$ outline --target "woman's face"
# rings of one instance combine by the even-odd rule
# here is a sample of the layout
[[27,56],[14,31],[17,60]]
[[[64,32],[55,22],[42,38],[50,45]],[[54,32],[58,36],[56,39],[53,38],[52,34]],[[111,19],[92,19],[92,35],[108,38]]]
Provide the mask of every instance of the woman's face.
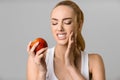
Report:
[[74,20],[75,16],[74,12],[72,8],[68,6],[60,5],[62,6],[58,6],[55,8],[54,9],[51,14],[51,26],[52,32],[54,37],[57,42],[57,44],[62,45],[66,45],[68,43],[69,37],[71,32],[74,31],[74,23],[75,25]]

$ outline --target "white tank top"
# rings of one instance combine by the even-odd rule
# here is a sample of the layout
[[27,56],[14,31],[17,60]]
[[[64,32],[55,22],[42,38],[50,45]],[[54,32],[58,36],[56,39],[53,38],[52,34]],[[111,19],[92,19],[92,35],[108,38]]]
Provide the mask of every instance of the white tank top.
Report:
[[[54,61],[53,63],[54,59],[53,61],[54,57],[54,47],[49,49],[48,50],[48,51],[46,55],[46,58],[47,70],[46,80],[58,80],[54,72]],[[87,79],[85,80],[89,80],[89,73],[88,60],[88,54],[82,52],[82,60],[81,58],[82,62],[81,69],[81,74]]]

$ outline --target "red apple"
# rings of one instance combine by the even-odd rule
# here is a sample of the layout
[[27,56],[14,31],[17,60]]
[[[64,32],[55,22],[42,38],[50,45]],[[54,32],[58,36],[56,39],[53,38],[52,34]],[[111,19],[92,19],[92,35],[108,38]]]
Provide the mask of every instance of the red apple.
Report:
[[39,42],[38,46],[36,47],[34,51],[35,53],[42,48],[48,47],[48,45],[46,41],[42,38],[35,38],[37,39],[33,40],[30,46],[31,49],[32,47],[35,43]]

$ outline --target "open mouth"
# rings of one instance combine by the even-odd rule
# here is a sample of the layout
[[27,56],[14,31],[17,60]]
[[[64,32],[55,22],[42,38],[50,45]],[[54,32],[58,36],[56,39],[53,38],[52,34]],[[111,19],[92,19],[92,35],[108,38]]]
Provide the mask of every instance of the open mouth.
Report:
[[61,40],[66,39],[66,33],[57,33],[58,40],[59,39]]

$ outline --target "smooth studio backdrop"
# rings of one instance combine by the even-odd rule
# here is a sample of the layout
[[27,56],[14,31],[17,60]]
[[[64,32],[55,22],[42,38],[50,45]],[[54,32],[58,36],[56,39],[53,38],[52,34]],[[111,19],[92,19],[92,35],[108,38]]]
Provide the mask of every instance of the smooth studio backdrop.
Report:
[[[50,47],[54,46],[55,42],[52,36],[50,26],[50,13],[52,9],[58,1],[59,0],[7,0],[0,0],[0,80],[26,80],[26,71],[27,59],[28,55],[26,49],[26,47],[29,42],[37,37],[42,37],[46,39],[48,43],[49,47]],[[81,8],[83,11],[85,16],[85,20],[82,33],[83,33],[86,43],[86,52],[92,52],[99,53],[103,58],[105,66],[106,74],[106,80],[120,80],[120,1],[118,0],[74,0]]]

